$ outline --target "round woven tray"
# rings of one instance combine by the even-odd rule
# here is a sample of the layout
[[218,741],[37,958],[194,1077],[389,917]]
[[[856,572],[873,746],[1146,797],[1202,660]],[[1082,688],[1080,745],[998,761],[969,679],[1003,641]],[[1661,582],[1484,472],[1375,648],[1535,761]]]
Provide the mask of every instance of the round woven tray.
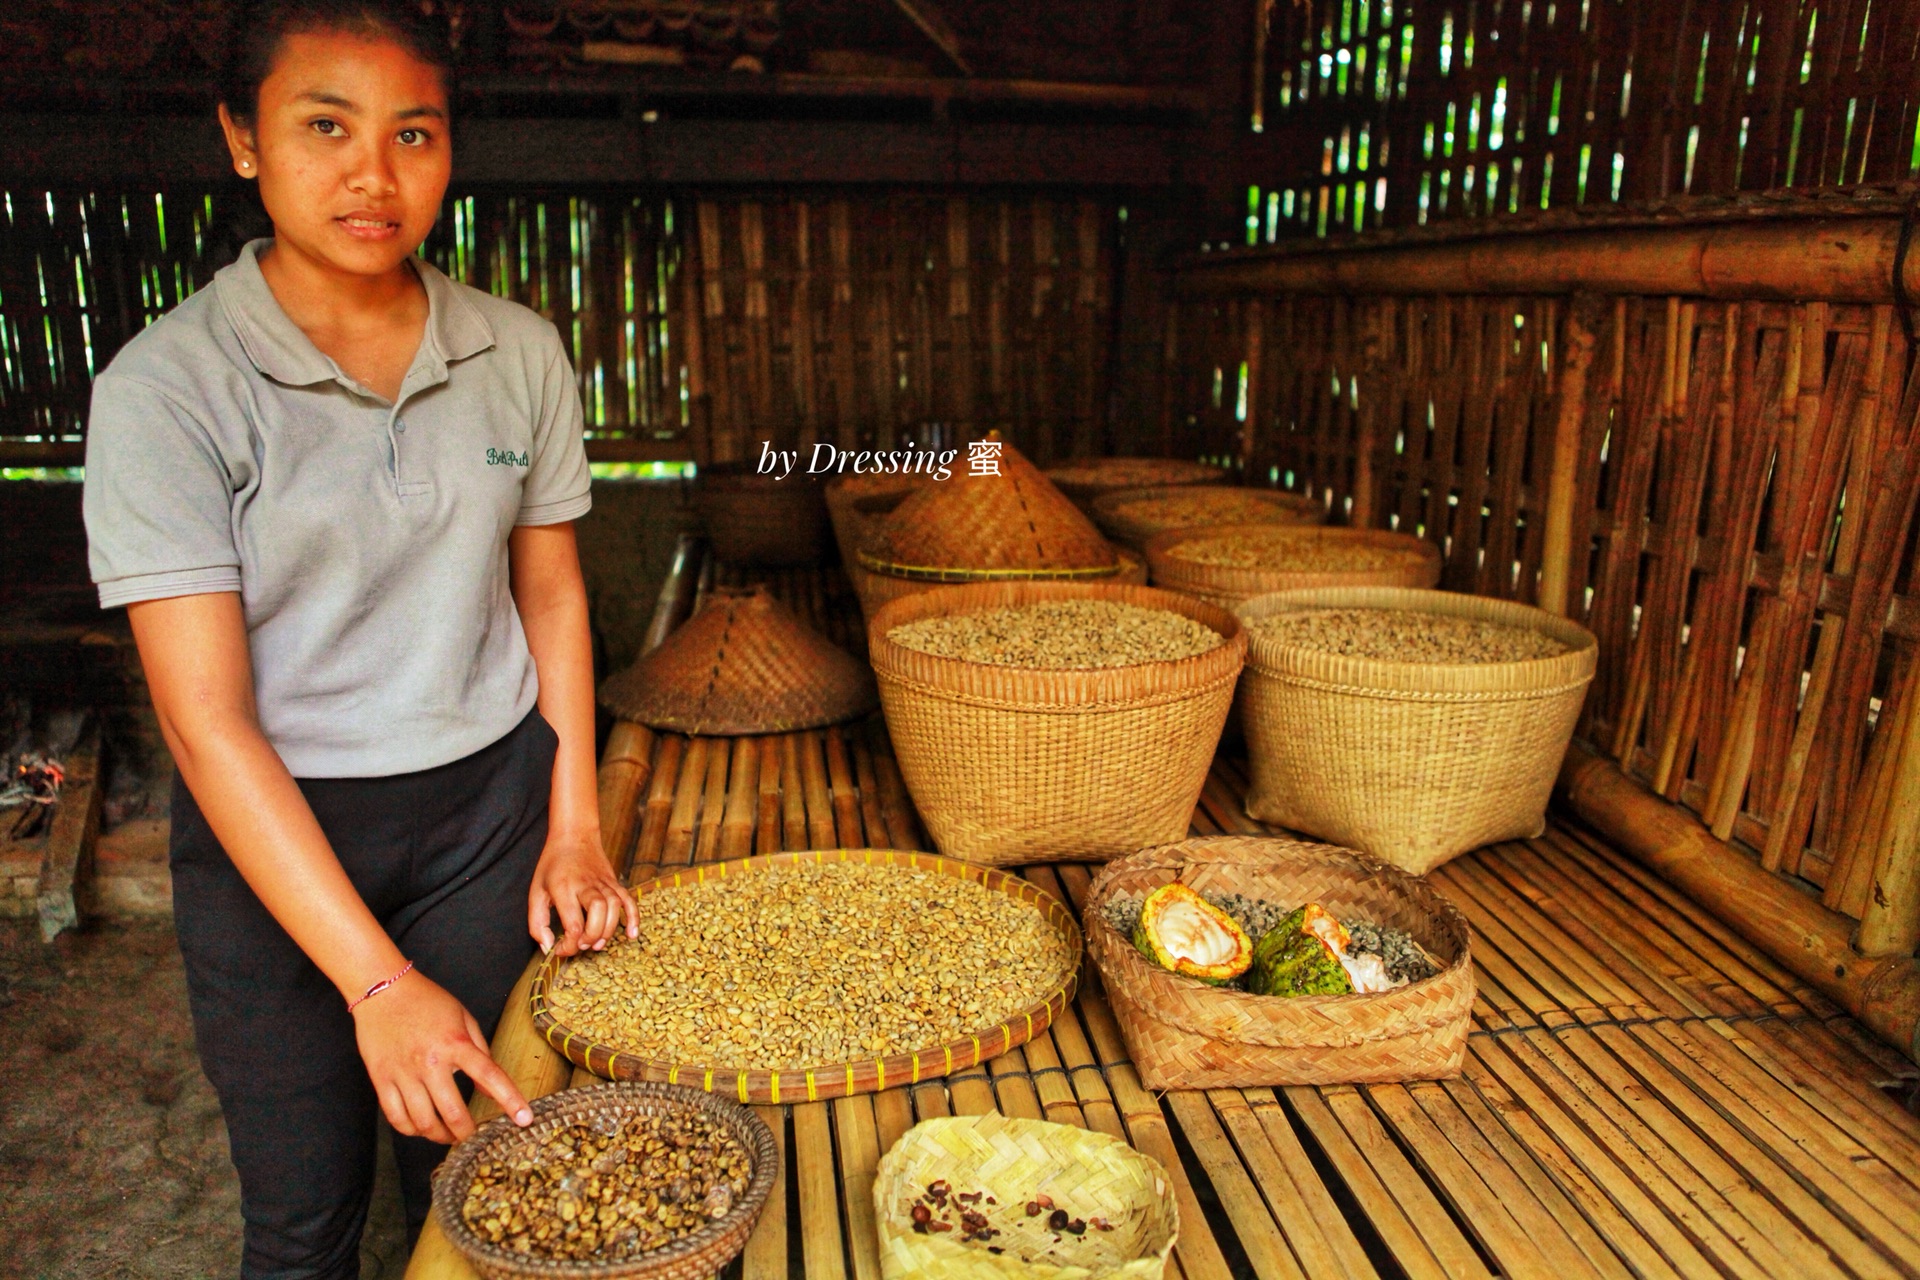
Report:
[[1117,490],[1147,487],[1225,483],[1230,477],[1226,469],[1192,460],[1145,457],[1085,457],[1066,460],[1045,468],[1043,474],[1075,503],[1085,509],[1100,495]]
[[[894,1280],[1160,1280],[1177,1236],[1178,1210],[1166,1172],[1158,1162],[1111,1136],[1073,1126],[989,1114],[926,1120],[909,1130],[879,1161],[873,1189],[882,1276]],[[933,1182],[945,1180],[956,1193],[985,1192],[999,1203],[975,1205],[1002,1234],[992,1242],[1007,1252],[995,1256],[979,1243],[961,1243],[956,1232],[919,1234],[912,1229],[911,1208]],[[1043,1193],[1076,1218],[1102,1217],[1112,1229],[1089,1228],[1080,1236],[1045,1231],[1043,1218],[1027,1219],[1024,1205]],[[1033,1252],[1048,1250],[1052,1256],[1022,1262],[1022,1246]]]
[[[532,1102],[533,1124],[521,1129],[504,1116],[487,1123],[455,1148],[433,1176],[433,1213],[448,1240],[485,1280],[708,1280],[742,1252],[779,1174],[779,1153],[769,1126],[746,1107],[692,1089],[662,1084],[618,1084],[560,1091]],[[731,1133],[747,1150],[753,1168],[746,1190],[729,1213],[693,1234],[644,1254],[616,1261],[577,1262],[535,1258],[487,1242],[471,1230],[461,1213],[478,1163],[537,1140],[544,1133],[584,1118],[701,1112]]]
[[[1062,859],[1101,860],[1185,835],[1219,739],[1244,656],[1244,638],[1232,615],[1201,600],[1148,587],[1044,582],[978,584],[910,596],[881,607],[868,621],[869,652],[902,775],[936,846],[951,855],[999,865]],[[888,638],[893,628],[919,619],[1059,600],[1098,600],[1181,613],[1223,635],[1224,644],[1180,660],[1097,669],[1031,669],[963,661],[908,649]]]
[[[1359,849],[1414,874],[1423,874],[1455,855],[1491,842],[1539,835],[1547,803],[1596,666],[1597,640],[1577,623],[1517,602],[1440,591],[1345,587],[1275,593],[1244,602],[1235,612],[1249,630],[1249,658],[1238,696],[1249,749],[1249,815]],[[1251,624],[1281,612],[1314,608],[1374,608],[1435,613],[1534,629],[1570,646],[1560,655],[1515,662],[1464,664],[1409,663],[1340,656],[1262,636]]]
[[[1317,525],[1325,519],[1325,508],[1313,498],[1280,490],[1244,488],[1215,484],[1133,488],[1102,493],[1091,501],[1091,512],[1098,527],[1116,541],[1140,549],[1155,535],[1172,530],[1227,523],[1269,523],[1283,525]],[[1263,513],[1226,517],[1214,513],[1223,498],[1243,508],[1261,508]],[[1158,515],[1148,515],[1138,505],[1150,500],[1161,509]]]
[[672,1062],[648,1057],[591,1040],[561,1024],[549,1004],[548,988],[566,960],[551,954],[539,966],[530,992],[535,1029],[569,1060],[607,1079],[678,1083],[738,1098],[742,1103],[789,1103],[849,1096],[945,1076],[989,1060],[1032,1039],[1061,1016],[1076,992],[1084,942],[1071,913],[1047,892],[1014,875],[936,854],[882,849],[841,849],[796,852],[692,866],[663,875],[632,889],[635,897],[717,878],[737,877],[793,863],[838,861],[925,871],[979,883],[986,888],[1034,905],[1067,944],[1072,957],[1064,984],[1040,1003],[1005,1022],[961,1040],[885,1057],[798,1069],[771,1070]]
[[[1408,535],[1381,530],[1257,524],[1203,526],[1164,532],[1149,539],[1144,547],[1154,585],[1193,595],[1229,609],[1243,600],[1269,592],[1317,587],[1363,586],[1431,588],[1439,581],[1442,562],[1437,545]],[[1203,564],[1174,554],[1183,543],[1226,535],[1244,535],[1286,544],[1330,543],[1399,552],[1391,565],[1353,569],[1241,567]]]
[[[1283,839],[1252,837],[1204,837],[1144,851],[1109,863],[1094,880],[1084,906],[1089,945],[1134,1062],[1146,1087],[1158,1089],[1349,1083],[1441,1078],[1457,1074],[1464,1059],[1474,984],[1466,922],[1457,908],[1424,882],[1356,851]],[[1201,891],[1231,892],[1292,906],[1316,900],[1335,915],[1403,928],[1445,968],[1429,979],[1372,995],[1274,997],[1209,986],[1153,966],[1105,920],[1104,905],[1117,894],[1144,894],[1178,879]]]

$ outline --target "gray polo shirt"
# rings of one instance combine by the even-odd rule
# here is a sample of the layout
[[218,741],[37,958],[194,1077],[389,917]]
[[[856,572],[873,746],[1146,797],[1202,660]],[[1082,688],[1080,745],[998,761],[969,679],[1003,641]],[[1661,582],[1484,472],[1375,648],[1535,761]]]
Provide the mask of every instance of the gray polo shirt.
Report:
[[466,756],[507,734],[535,704],[538,681],[509,588],[508,538],[513,527],[572,521],[591,505],[578,390],[557,330],[533,311],[453,282],[429,265],[416,264],[431,306],[424,337],[395,403],[382,399],[341,371],[282,311],[260,272],[257,240],[203,289],[130,342],[95,382],[88,433],[84,501],[92,573],[103,607],[201,593],[238,592],[245,612],[260,724],[294,776],[367,778],[425,769]]

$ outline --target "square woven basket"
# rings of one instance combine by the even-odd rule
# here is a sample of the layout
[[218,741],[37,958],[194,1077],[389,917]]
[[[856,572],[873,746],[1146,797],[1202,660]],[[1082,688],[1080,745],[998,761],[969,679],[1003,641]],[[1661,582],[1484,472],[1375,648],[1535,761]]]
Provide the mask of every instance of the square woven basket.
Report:
[[[1276,838],[1207,836],[1140,852],[1108,864],[1093,882],[1083,914],[1085,933],[1134,1064],[1148,1089],[1173,1089],[1388,1082],[1457,1076],[1464,1059],[1475,988],[1466,923],[1457,908],[1424,882],[1355,851]],[[1433,977],[1379,994],[1279,997],[1215,987],[1150,964],[1105,918],[1105,905],[1118,894],[1143,895],[1177,879],[1200,891],[1234,893],[1293,906],[1317,901],[1335,916],[1402,928],[1445,967]]]

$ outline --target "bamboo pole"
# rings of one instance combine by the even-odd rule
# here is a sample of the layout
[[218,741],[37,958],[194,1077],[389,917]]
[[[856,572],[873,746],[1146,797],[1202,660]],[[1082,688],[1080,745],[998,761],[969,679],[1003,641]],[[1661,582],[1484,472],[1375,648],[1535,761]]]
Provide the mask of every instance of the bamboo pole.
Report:
[[635,844],[641,812],[641,799],[651,778],[653,731],[635,722],[620,719],[611,729],[598,772],[598,796],[603,848],[617,875],[624,875]]
[[[1328,250],[1242,250],[1185,260],[1180,265],[1175,291],[1185,297],[1287,293],[1378,294],[1478,293],[1520,295],[1588,291],[1613,294],[1880,303],[1892,300],[1891,278],[1901,219],[1895,216],[1759,222],[1682,227],[1624,228],[1602,226],[1541,234],[1493,232],[1474,239],[1438,244]],[[1907,264],[1909,288],[1920,293],[1920,257]]]
[[1576,548],[1572,526],[1581,456],[1587,396],[1587,380],[1596,352],[1600,301],[1592,295],[1581,295],[1567,310],[1561,345],[1563,360],[1557,387],[1558,398],[1553,449],[1546,504],[1543,552],[1538,607],[1563,616],[1572,616],[1568,597],[1574,556],[1586,550],[1584,543]]
[[1850,1012],[1876,1034],[1910,1056],[1920,1056],[1920,967],[1907,957],[1874,957],[1861,954],[1852,944],[1853,922],[1712,835],[1689,811],[1658,799],[1607,761],[1576,745],[1568,752],[1558,783],[1565,802],[1620,850],[1648,866],[1791,971]]
[[1860,922],[1857,945],[1862,954],[1878,957],[1911,955],[1920,939],[1920,715],[1908,710],[1901,719],[1893,788],[1873,853],[1871,886]]

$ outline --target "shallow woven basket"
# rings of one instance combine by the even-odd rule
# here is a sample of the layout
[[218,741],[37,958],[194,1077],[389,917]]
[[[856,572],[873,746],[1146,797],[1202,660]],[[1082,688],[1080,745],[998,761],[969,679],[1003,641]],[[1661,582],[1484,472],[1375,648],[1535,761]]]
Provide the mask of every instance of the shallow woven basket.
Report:
[[656,648],[601,685],[599,701],[622,718],[656,728],[691,734],[723,736],[787,732],[847,721],[868,714],[878,702],[869,668],[810,628],[764,588],[715,588],[709,592],[701,609]]
[[726,463],[700,468],[694,483],[694,498],[717,558],[729,564],[753,567],[791,567],[813,564],[822,558],[830,530],[819,480],[797,474],[781,479],[756,473],[750,464]]
[[[1327,515],[1322,505],[1313,498],[1279,490],[1245,488],[1211,484],[1132,488],[1103,493],[1093,499],[1089,508],[1097,526],[1116,542],[1142,549],[1151,538],[1165,531],[1231,522],[1211,512],[1222,498],[1266,508],[1266,515],[1244,515],[1233,523],[1269,523],[1283,525],[1318,525]],[[1150,517],[1128,508],[1151,498],[1164,509],[1162,515]]]
[[1066,460],[1046,468],[1043,474],[1077,505],[1087,511],[1096,497],[1116,490],[1149,487],[1225,483],[1230,474],[1223,468],[1192,460],[1149,457],[1085,457]]
[[718,878],[738,877],[793,863],[838,861],[925,871],[980,883],[986,888],[1032,904],[1067,943],[1072,958],[1064,984],[1031,1009],[963,1040],[879,1058],[793,1070],[746,1069],[658,1060],[591,1040],[560,1023],[549,1003],[549,988],[566,961],[556,954],[547,956],[536,971],[530,997],[535,1029],[570,1061],[606,1079],[669,1082],[725,1094],[745,1103],[779,1104],[844,1097],[946,1076],[994,1058],[1040,1034],[1065,1012],[1077,989],[1084,942],[1071,913],[1053,896],[1018,876],[936,854],[882,849],[844,849],[793,852],[692,866],[663,875],[633,888],[634,897]]
[[[946,591],[975,584],[966,582],[936,583],[871,572],[854,565],[849,572],[865,618],[870,620],[880,607],[894,600],[929,591]],[[1146,586],[1150,577],[1144,556],[1123,546],[1115,546],[1119,567],[1110,575],[1096,579],[1102,583]],[[1048,577],[1021,578],[1009,573],[981,579],[985,582],[1050,581]]]
[[[1178,1210],[1165,1170],[1155,1161],[1111,1136],[1071,1126],[988,1114],[923,1121],[907,1132],[879,1161],[873,1191],[882,1275],[889,1280],[1095,1280],[1101,1278],[1160,1280],[1177,1236]],[[957,1232],[918,1234],[912,1230],[911,1207],[931,1183],[945,1180],[955,1192],[991,1194],[998,1205],[975,1205],[1002,1234],[992,1242],[1007,1252],[994,1256],[981,1243],[962,1244]],[[1077,1218],[1103,1217],[1113,1228],[1105,1232],[1090,1227],[1079,1237],[1062,1233],[1057,1244],[1041,1218],[1027,1219],[1024,1206],[1040,1193]],[[1053,1254],[1038,1261],[1021,1261],[1023,1243]]]
[[[1249,628],[1249,658],[1240,698],[1249,750],[1251,782],[1245,807],[1251,816],[1366,851],[1403,870],[1421,875],[1460,853],[1495,841],[1536,836],[1543,830],[1545,806],[1595,668],[1597,645],[1592,633],[1574,622],[1523,604],[1445,592],[1370,588],[1338,588],[1278,593],[1248,601],[1235,612]],[[1564,654],[1519,662],[1440,665],[1342,657],[1263,638],[1251,624],[1286,611],[1330,606],[1415,610],[1531,628],[1571,646]]]
[[[769,1127],[749,1109],[692,1089],[660,1084],[618,1084],[566,1090],[537,1099],[531,1104],[534,1120],[526,1129],[516,1127],[504,1116],[487,1123],[454,1149],[433,1177],[433,1212],[446,1238],[486,1280],[708,1280],[742,1252],[779,1174],[779,1152]],[[478,1163],[532,1144],[541,1134],[579,1119],[701,1112],[731,1133],[748,1151],[753,1169],[745,1192],[725,1216],[687,1237],[633,1258],[600,1262],[575,1262],[536,1258],[488,1243],[469,1228],[461,1213]]]
[[[1144,547],[1154,585],[1196,596],[1229,609],[1254,596],[1277,591],[1318,587],[1359,586],[1430,588],[1439,581],[1442,560],[1438,547],[1426,540],[1384,530],[1314,527],[1281,527],[1270,524],[1208,525],[1164,532],[1149,539]],[[1390,566],[1350,570],[1249,568],[1203,564],[1179,557],[1174,550],[1187,541],[1233,534],[1272,538],[1279,542],[1329,543],[1391,550],[1404,553]]]
[[[1205,837],[1147,850],[1111,863],[1094,879],[1084,909],[1090,948],[1136,1069],[1150,1089],[1237,1087],[1376,1082],[1442,1078],[1457,1075],[1463,1063],[1475,988],[1466,922],[1456,907],[1425,883],[1352,850],[1263,837]],[[1200,891],[1230,892],[1292,906],[1317,901],[1335,916],[1402,928],[1445,967],[1429,979],[1372,995],[1275,997],[1213,987],[1154,966],[1105,920],[1104,905],[1117,894],[1143,895],[1177,879]]]
[[[1218,741],[1244,655],[1245,640],[1233,615],[1204,602],[1149,587],[1033,582],[976,585],[898,599],[876,611],[869,623],[869,650],[902,776],[936,846],[949,855],[997,865],[1061,859],[1099,860],[1184,836]],[[922,618],[969,613],[1052,600],[1103,600],[1180,613],[1222,634],[1225,642],[1208,652],[1178,660],[1102,669],[1030,669],[968,662],[905,649],[887,637],[893,627]]]

